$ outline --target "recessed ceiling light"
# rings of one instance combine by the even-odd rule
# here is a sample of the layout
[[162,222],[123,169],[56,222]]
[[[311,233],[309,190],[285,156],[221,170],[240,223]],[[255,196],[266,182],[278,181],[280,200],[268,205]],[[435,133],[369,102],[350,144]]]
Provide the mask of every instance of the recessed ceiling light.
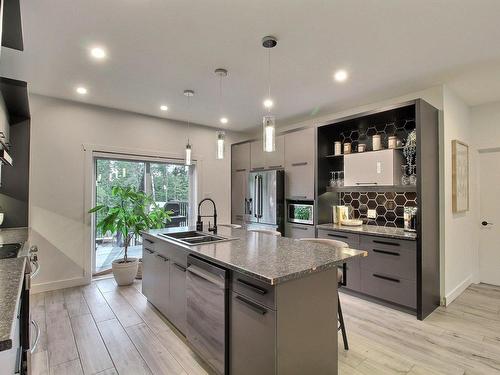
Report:
[[344,82],[348,77],[348,73],[344,70],[339,70],[334,73],[334,79],[338,82]]
[[263,103],[265,108],[272,108],[274,104],[272,100],[270,99],[265,99]]
[[76,88],[76,92],[81,95],[83,95],[87,94],[88,90],[84,87],[82,86],[80,86]]
[[96,59],[103,59],[106,57],[106,53],[104,49],[100,47],[93,47],[90,52],[92,57]]
[[220,117],[220,121],[222,124],[226,124],[228,123],[228,119],[226,117],[222,117],[221,119]]
[[167,109],[169,108],[165,105],[161,105],[160,108],[160,110],[165,111],[169,110]]

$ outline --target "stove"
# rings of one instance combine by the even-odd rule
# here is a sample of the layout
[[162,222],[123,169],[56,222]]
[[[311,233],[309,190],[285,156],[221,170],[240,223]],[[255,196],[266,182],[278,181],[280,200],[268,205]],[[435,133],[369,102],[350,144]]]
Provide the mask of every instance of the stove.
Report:
[[21,244],[15,243],[11,244],[0,244],[0,259],[12,258],[16,258],[18,255],[19,251],[21,248]]

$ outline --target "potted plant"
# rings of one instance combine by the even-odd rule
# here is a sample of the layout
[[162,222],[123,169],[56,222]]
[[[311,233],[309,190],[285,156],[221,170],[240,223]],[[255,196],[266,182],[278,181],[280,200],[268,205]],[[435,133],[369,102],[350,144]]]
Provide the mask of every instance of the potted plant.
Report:
[[112,195],[114,204],[104,205],[97,205],[88,212],[92,214],[100,211],[104,211],[104,217],[98,221],[97,226],[103,233],[108,232],[121,234],[124,248],[124,257],[113,261],[112,264],[112,271],[118,285],[128,285],[132,284],[137,273],[139,260],[136,258],[129,258],[127,252],[132,238],[140,235],[142,231],[157,228],[161,228],[165,226],[166,221],[171,221],[171,211],[166,211],[157,205],[152,197],[147,195],[143,192],[131,187],[114,186],[112,189]]

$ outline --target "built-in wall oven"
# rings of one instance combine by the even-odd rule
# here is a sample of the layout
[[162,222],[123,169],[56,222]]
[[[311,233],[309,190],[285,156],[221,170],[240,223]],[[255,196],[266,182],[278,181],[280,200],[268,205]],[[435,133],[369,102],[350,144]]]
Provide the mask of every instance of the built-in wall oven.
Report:
[[292,201],[288,200],[287,203],[287,222],[294,223],[310,225],[314,225],[314,201]]

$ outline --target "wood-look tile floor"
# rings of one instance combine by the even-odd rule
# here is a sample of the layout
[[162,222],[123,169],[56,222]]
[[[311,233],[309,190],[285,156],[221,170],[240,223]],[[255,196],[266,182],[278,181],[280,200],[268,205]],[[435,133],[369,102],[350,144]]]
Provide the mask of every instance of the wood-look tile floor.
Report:
[[[41,327],[42,334],[38,347],[32,357],[33,375],[46,374],[98,374],[102,375],[123,374],[212,374],[210,370],[177,333],[146,300],[140,291],[140,281],[129,287],[117,287],[113,279],[103,279],[86,286],[32,295],[32,314]],[[417,321],[415,317],[341,293],[341,299],[349,337],[350,351],[344,351],[339,336],[339,370],[342,375],[406,374],[411,375],[460,374],[500,374],[500,288],[482,284],[469,287],[462,295],[447,308],[440,308],[423,322]]]

